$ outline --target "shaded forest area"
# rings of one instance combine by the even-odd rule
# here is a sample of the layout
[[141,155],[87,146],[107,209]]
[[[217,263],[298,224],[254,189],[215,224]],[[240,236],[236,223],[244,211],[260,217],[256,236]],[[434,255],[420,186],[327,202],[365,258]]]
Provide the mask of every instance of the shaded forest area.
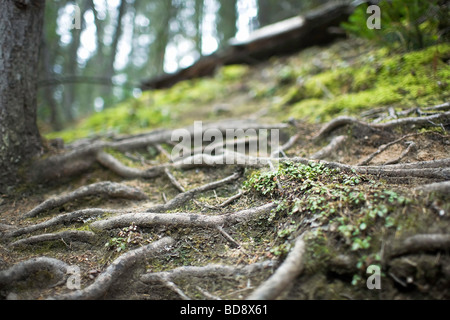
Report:
[[[379,1],[380,28],[369,28],[369,2],[276,1],[100,1],[88,0],[78,3],[83,20],[80,29],[60,29],[72,12],[72,3],[58,1],[46,6],[36,84],[36,119],[42,139],[31,156],[20,162],[2,152],[15,140],[4,134],[4,111],[0,115],[2,169],[18,161],[13,179],[1,180],[0,215],[0,299],[123,300],[295,300],[369,300],[450,299],[450,160],[449,156],[450,86],[449,1]],[[16,0],[14,8],[4,4],[3,18],[40,9]],[[179,135],[187,135],[188,146],[180,152]],[[0,24],[0,31],[9,30],[7,24]]]
[[[202,56],[207,56],[226,47],[228,40],[236,36],[239,28],[241,33],[247,33],[255,29],[299,14],[324,3],[318,0],[312,1],[287,0],[281,1],[264,0],[254,1],[223,0],[153,1],[101,1],[86,0],[88,1],[53,1],[51,5],[46,5],[46,20],[41,49],[41,69],[39,82],[40,92],[39,119],[53,130],[60,130],[65,125],[69,125],[78,119],[113,105],[140,93],[141,81],[162,75],[166,72],[174,72],[191,64]],[[75,8],[79,8],[79,28],[70,28],[74,24]]]

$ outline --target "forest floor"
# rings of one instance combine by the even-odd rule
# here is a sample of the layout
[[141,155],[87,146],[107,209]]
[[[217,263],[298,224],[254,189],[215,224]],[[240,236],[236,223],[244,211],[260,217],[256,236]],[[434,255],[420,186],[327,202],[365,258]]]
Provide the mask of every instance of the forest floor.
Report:
[[[0,197],[0,298],[5,299],[307,299],[450,299],[450,201],[449,78],[450,45],[441,45],[412,53],[393,53],[350,38],[325,47],[310,48],[296,55],[280,58],[255,66],[233,66],[222,68],[215,77],[184,82],[170,89],[151,92],[91,117],[69,131],[47,134],[48,138],[64,137],[65,148],[49,139],[46,159],[81,152],[73,157],[75,166],[95,154],[81,175],[53,177],[49,180],[21,186]],[[248,154],[240,164],[207,164],[207,155],[198,163],[184,164],[170,157],[175,143],[169,140],[173,129],[191,126],[194,121],[204,121],[204,128],[243,130],[254,127],[257,132],[280,132],[280,146],[267,153]],[[231,151],[220,144],[215,151],[216,160]],[[255,136],[245,136],[247,151]],[[243,142],[233,140],[232,146]]]

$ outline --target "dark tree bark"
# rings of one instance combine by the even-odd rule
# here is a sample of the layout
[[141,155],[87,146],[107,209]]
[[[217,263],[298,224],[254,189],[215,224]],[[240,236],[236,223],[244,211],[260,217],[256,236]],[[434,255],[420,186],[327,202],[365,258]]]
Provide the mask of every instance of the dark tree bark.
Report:
[[5,192],[7,186],[17,181],[17,170],[20,164],[38,154],[42,149],[42,142],[36,122],[37,98],[37,77],[39,65],[39,49],[44,18],[45,0],[28,1],[24,0],[2,0],[0,4],[0,143],[0,192]]
[[[77,60],[78,56],[78,50],[81,44],[81,35],[86,26],[84,19],[84,15],[89,8],[89,3],[85,1],[80,9],[81,22],[80,29],[74,27],[71,32],[72,38],[66,60],[64,69],[66,74],[71,75],[77,75],[79,71],[78,62]],[[77,89],[76,85],[72,84],[68,85],[64,88],[64,109],[67,121],[72,122],[75,120],[74,109],[74,102],[76,101]]]
[[195,0],[195,17],[196,35],[195,39],[196,49],[200,55],[201,57],[202,55],[203,39],[202,41],[203,34],[202,29],[203,25],[204,13],[203,15],[204,5],[204,0]]
[[237,25],[236,27],[237,19],[237,10],[236,6],[237,2],[236,0],[220,0],[220,7],[218,12],[217,25],[217,30],[219,38],[220,46],[222,47],[226,46],[227,41],[235,36],[237,31]]
[[[115,64],[118,50],[119,42],[123,32],[123,19],[126,13],[128,4],[126,0],[121,0],[120,4],[118,8],[118,15],[114,32],[113,37],[112,43],[109,49],[109,55],[107,59],[104,72],[105,78],[112,79],[115,73],[114,64]],[[102,95],[103,99],[107,101],[108,97],[112,95],[112,86],[106,86],[103,88]],[[109,106],[109,103],[104,104]]]
[[[55,101],[53,88],[49,86],[45,86],[43,89],[43,98],[49,109],[50,113],[50,123],[52,127],[55,131],[59,131],[63,128],[58,109],[57,102]],[[44,35],[42,36],[41,49],[40,47],[41,64],[41,71],[48,79],[55,78],[52,69],[51,60],[52,62],[51,54],[49,50],[47,42]]]

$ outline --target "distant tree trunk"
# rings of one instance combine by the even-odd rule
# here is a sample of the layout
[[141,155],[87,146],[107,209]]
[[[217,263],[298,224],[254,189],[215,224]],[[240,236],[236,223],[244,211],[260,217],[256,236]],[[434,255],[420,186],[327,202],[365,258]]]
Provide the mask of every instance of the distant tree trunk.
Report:
[[224,46],[230,38],[232,38],[236,35],[237,29],[237,0],[220,0],[220,7],[218,13],[217,31],[219,36],[219,46]]
[[[73,28],[72,31],[72,38],[71,43],[69,47],[68,57],[65,63],[65,73],[68,75],[74,76],[78,74],[79,69],[78,64],[78,51],[80,47],[81,43],[81,34],[85,27],[85,23],[83,18],[85,13],[89,7],[89,3],[85,2],[81,10],[81,29]],[[64,106],[66,118],[70,122],[74,121],[75,118],[73,110],[74,101],[76,100],[76,88],[77,88],[75,84],[71,84],[64,87]]]
[[[45,86],[43,89],[43,98],[46,104],[50,111],[50,123],[53,129],[57,131],[62,130],[62,124],[61,122],[57,104],[54,97],[54,92],[52,86]],[[50,54],[45,36],[42,36],[41,49],[40,47],[41,63],[41,71],[44,76],[48,79],[55,78],[54,74],[52,70]]]
[[[88,0],[88,5],[89,7],[92,11],[94,16],[94,20],[96,28],[96,45],[97,45],[95,62],[99,64],[99,67],[102,67],[104,62],[104,46],[103,42],[104,32],[104,26],[102,22],[99,18],[98,13],[95,7],[94,1],[92,0]],[[99,68],[100,70],[103,68]]]
[[172,0],[157,0],[158,5],[150,18],[154,17],[154,21],[157,21],[153,26],[155,37],[155,41],[151,44],[150,48],[150,52],[149,67],[150,74],[155,75],[161,75],[164,71],[164,63],[166,55],[166,49],[170,39],[170,22],[175,15],[176,11],[172,4]]
[[319,0],[258,0],[258,22],[261,27],[286,19],[304,13],[304,11],[316,6],[327,1]]
[[17,182],[16,172],[19,166],[24,160],[30,159],[42,151],[42,142],[36,122],[37,100],[37,77],[39,65],[39,49],[43,27],[45,0],[26,1],[22,0],[1,0],[0,5],[0,145],[0,192],[7,190],[7,186]]
[[203,39],[203,34],[202,30],[203,24],[203,20],[204,0],[195,0],[195,17],[196,35],[195,39],[196,49],[198,52],[201,57],[202,55]]
[[[123,30],[123,17],[125,16],[127,8],[127,0],[121,0],[118,9],[118,15],[115,29],[111,46],[110,45],[109,55],[108,59],[106,63],[104,74],[106,79],[112,79],[114,75],[115,71],[114,66],[116,59],[120,37],[122,36]],[[108,102],[108,100],[112,94],[112,86],[105,86],[102,95],[104,100]],[[105,104],[108,105],[108,103]]]

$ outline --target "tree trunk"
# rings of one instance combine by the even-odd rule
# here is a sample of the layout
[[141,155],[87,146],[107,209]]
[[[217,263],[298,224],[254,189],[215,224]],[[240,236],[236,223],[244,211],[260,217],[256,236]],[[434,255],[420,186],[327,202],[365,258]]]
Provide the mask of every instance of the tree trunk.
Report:
[[[85,2],[80,9],[81,24],[79,29],[75,28],[71,30],[72,39],[69,47],[69,51],[67,54],[67,59],[65,59],[65,66],[64,70],[67,75],[73,76],[78,75],[80,70],[78,62],[78,51],[81,45],[81,35],[86,25],[84,20],[84,16],[85,12],[89,9],[89,3]],[[77,88],[76,84],[70,84],[64,87],[64,99],[63,99],[65,115],[68,122],[73,122],[76,117],[74,113],[75,110],[74,105],[75,100],[76,102]]]
[[[127,0],[121,0],[118,9],[118,15],[112,43],[109,49],[109,56],[106,61],[105,69],[104,73],[106,78],[112,80],[114,76],[115,72],[114,64],[115,64],[118,51],[119,42],[123,32],[123,19],[126,13],[127,7]],[[111,86],[105,86],[102,92],[102,96],[105,102],[105,107],[111,104],[107,102],[109,98],[110,100],[113,93]]]
[[[57,104],[54,97],[54,89],[50,86],[45,86],[43,89],[43,99],[45,103],[49,109],[50,113],[50,123],[52,127],[55,131],[59,131],[63,128],[60,117]],[[40,72],[48,79],[56,78],[53,73],[51,64],[52,58],[51,58],[47,42],[44,35],[42,37],[41,47],[40,49],[41,63],[42,63]]]
[[232,38],[236,35],[237,29],[236,22],[237,24],[237,10],[236,6],[237,0],[220,0],[220,7],[218,13],[217,31],[219,36],[219,46],[222,47],[226,46],[228,40]]
[[157,21],[152,28],[152,30],[156,38],[149,48],[149,59],[147,68],[152,76],[157,76],[164,73],[164,65],[166,48],[170,40],[170,21],[176,16],[176,10],[172,4],[172,0],[159,0],[156,9],[152,13],[153,21]]
[[200,56],[200,57],[204,55],[202,53],[203,43],[203,31],[202,31],[204,15],[203,13],[204,9],[204,0],[195,0],[195,20],[196,32],[195,41],[196,49]]
[[42,142],[36,122],[37,97],[37,79],[39,59],[39,47],[41,40],[41,33],[43,27],[45,0],[26,1],[22,0],[2,0],[0,4],[0,143],[0,192],[5,192],[8,185],[17,182],[16,172],[22,162],[38,154],[42,149]]

